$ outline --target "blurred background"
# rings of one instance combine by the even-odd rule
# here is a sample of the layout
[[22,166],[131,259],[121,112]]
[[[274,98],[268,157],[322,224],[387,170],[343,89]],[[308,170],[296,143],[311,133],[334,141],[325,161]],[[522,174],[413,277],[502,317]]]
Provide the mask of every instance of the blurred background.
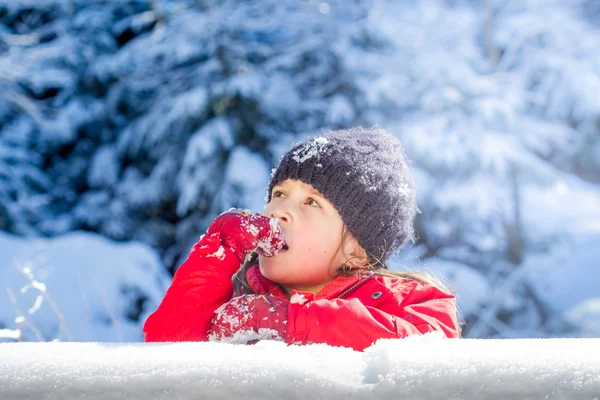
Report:
[[142,341],[142,322],[158,306],[175,270],[215,216],[232,206],[262,211],[270,170],[291,144],[326,129],[379,124],[399,138],[412,161],[421,212],[417,219],[418,242],[404,248],[393,259],[389,268],[442,274],[456,290],[465,324],[465,338],[600,337],[600,71],[600,1],[596,0],[219,0],[0,0],[0,341]]

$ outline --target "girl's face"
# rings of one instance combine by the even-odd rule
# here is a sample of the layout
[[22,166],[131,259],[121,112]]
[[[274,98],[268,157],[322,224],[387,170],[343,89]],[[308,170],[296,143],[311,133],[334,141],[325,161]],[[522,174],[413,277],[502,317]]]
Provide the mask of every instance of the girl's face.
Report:
[[262,275],[274,282],[281,284],[290,295],[292,289],[301,291],[317,293],[329,282],[335,278],[335,271],[342,266],[346,260],[344,253],[351,255],[357,252],[358,241],[351,237],[342,245],[342,232],[344,224],[339,214],[332,204],[310,185],[297,180],[288,179],[273,187],[270,201],[264,209],[263,215],[278,218],[288,249],[272,257],[259,256],[259,265]]

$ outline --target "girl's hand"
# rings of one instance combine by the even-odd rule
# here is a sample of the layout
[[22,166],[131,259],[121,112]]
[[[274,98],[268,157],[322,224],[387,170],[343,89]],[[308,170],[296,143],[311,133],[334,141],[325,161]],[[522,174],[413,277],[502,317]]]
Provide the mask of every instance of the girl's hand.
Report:
[[220,235],[220,239],[223,246],[233,251],[240,261],[243,262],[246,256],[254,251],[258,251],[261,255],[269,257],[274,255],[284,247],[285,243],[283,236],[276,219],[272,219],[257,213],[248,210],[230,209],[217,217],[208,228],[207,235]]
[[216,310],[209,333],[209,341],[222,341],[234,343],[253,343],[259,340],[276,340],[285,341],[287,322],[288,302],[277,297],[260,295],[243,295],[234,298]]

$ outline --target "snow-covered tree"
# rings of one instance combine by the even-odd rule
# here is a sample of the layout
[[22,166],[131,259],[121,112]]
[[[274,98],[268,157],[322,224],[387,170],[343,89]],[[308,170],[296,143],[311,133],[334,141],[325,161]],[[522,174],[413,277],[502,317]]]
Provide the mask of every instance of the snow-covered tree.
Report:
[[[269,167],[296,135],[311,134],[324,127],[345,127],[359,119],[362,112],[355,105],[360,96],[343,58],[350,47],[363,48],[363,27],[367,8],[361,1],[354,4],[281,1],[248,2],[140,1],[109,2],[91,6],[83,1],[53,1],[41,7],[7,2],[3,4],[4,37],[10,48],[7,68],[15,71],[6,83],[21,88],[36,118],[20,109],[6,114],[17,122],[0,130],[4,142],[10,135],[31,138],[24,148],[36,153],[47,181],[44,208],[30,219],[31,230],[48,236],[76,229],[94,230],[118,240],[141,239],[163,250],[166,263],[172,267],[216,213],[233,206],[260,208]],[[13,212],[4,224],[6,231],[30,233],[13,228],[23,220]]]
[[[598,187],[585,182],[597,183],[599,178],[600,103],[596,94],[600,88],[600,66],[590,54],[600,53],[600,32],[583,21],[581,5],[556,1],[507,3],[426,2],[381,4],[373,16],[376,26],[392,43],[387,56],[395,68],[365,86],[374,109],[383,104],[388,111],[388,124],[401,139],[414,163],[422,213],[418,221],[421,243],[420,255],[433,264],[453,261],[484,277],[492,285],[479,310],[468,316],[466,332],[478,336],[519,336],[565,334],[570,328],[553,307],[562,300],[545,296],[539,257],[556,258],[555,249],[566,243],[579,241],[589,230],[565,226],[565,219],[599,218],[593,207],[598,207]],[[585,265],[572,265],[580,273],[586,269]],[[549,269],[558,267],[545,261]]]

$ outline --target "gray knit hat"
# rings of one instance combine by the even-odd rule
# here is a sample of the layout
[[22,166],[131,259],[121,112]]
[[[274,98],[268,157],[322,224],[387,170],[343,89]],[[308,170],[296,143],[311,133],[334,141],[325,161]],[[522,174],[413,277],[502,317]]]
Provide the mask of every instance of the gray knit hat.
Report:
[[311,185],[330,201],[336,209],[349,230],[367,252],[372,262],[380,261],[385,262],[390,255],[404,245],[407,240],[414,240],[413,219],[418,211],[414,182],[402,147],[399,141],[381,127],[376,126],[370,129],[358,128],[326,132],[323,136],[318,136],[294,145],[281,159],[271,178],[266,199],[270,201],[273,187],[286,179],[298,180]]

